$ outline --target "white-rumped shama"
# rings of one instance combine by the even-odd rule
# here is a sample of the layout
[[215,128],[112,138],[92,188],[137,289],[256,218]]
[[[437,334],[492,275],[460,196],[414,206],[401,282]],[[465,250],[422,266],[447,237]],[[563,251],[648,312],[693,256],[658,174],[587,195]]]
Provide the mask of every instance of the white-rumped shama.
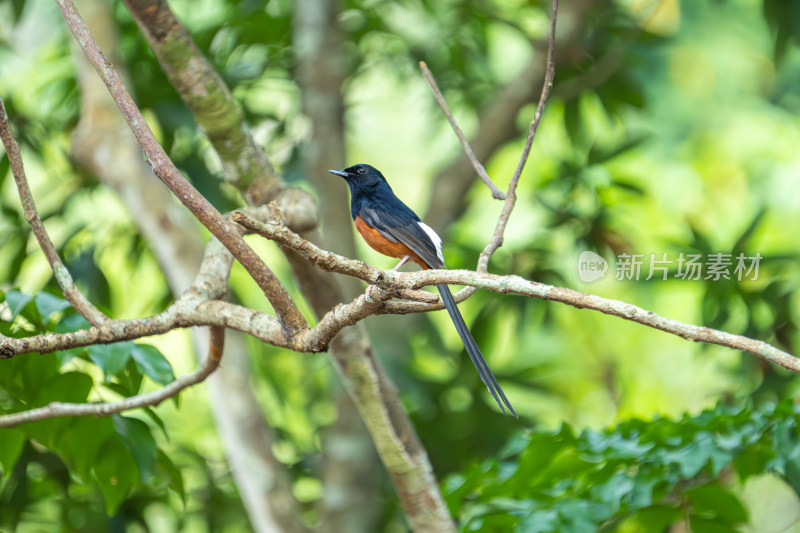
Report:
[[[333,174],[343,177],[349,186],[351,194],[351,214],[358,231],[370,247],[385,255],[401,259],[395,270],[409,259],[417,263],[424,269],[441,269],[445,267],[442,251],[442,241],[432,228],[423,223],[417,215],[396,196],[382,173],[370,165],[358,164],[342,170],[328,170]],[[516,413],[495,378],[467,327],[447,284],[439,284],[437,288],[464,345],[482,380],[503,412],[507,409],[516,417]]]

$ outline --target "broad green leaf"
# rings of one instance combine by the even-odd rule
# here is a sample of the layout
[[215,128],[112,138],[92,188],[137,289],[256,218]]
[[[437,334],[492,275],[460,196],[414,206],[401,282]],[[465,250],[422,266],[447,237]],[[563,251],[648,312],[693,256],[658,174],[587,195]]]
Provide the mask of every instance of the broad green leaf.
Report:
[[733,525],[747,522],[747,511],[737,497],[727,489],[718,485],[705,485],[692,489],[686,492],[686,494],[692,502],[692,508],[700,514],[706,515],[710,514],[723,522]]
[[86,400],[93,385],[93,380],[89,375],[79,372],[66,372],[53,377],[46,386],[40,388],[38,399],[38,403],[44,405],[53,401],[75,403],[81,403]]
[[26,439],[25,433],[20,428],[8,428],[4,429],[0,429],[0,469],[2,469],[4,476],[8,474],[14,466],[19,458],[24,446]]
[[113,415],[113,423],[116,431],[122,439],[123,443],[133,455],[139,468],[142,483],[147,482],[153,472],[156,462],[158,450],[154,439],[148,425],[140,420],[119,415]]
[[54,327],[54,331],[57,333],[65,333],[88,329],[92,326],[84,317],[78,314],[65,314]]
[[46,322],[53,313],[59,312],[71,307],[71,304],[65,299],[58,297],[46,292],[38,292],[34,297],[35,304],[42,318],[42,322]]
[[17,317],[28,304],[34,300],[32,295],[25,294],[17,290],[13,290],[6,293],[5,298],[12,315],[12,320]]
[[130,358],[123,372],[118,374],[118,386],[107,382],[106,386],[107,386],[121,395],[125,397],[134,395],[140,392],[143,378],[134,360]]
[[157,463],[157,467],[160,473],[163,474],[168,481],[168,486],[179,495],[184,506],[186,502],[186,496],[182,472],[165,453],[159,449],[158,452]]
[[99,418],[89,417],[76,417],[65,427],[57,442],[57,450],[63,461],[70,466],[73,474],[79,476],[84,482],[89,480],[92,467],[97,459],[101,447],[109,437],[114,435],[114,429],[111,419],[104,417]]
[[748,518],[748,514],[746,509],[737,497],[730,491],[719,485],[709,484],[692,489],[686,492],[692,503],[693,509],[700,514],[707,515],[709,513],[721,521],[733,525],[747,522]]
[[130,358],[134,343],[129,341],[125,341],[106,345],[95,345],[88,347],[88,353],[90,360],[103,371],[107,379],[118,374],[125,366]]
[[[674,523],[682,517],[684,513],[680,510],[672,507],[658,505],[641,509],[634,513],[626,522],[626,527],[620,527],[621,531],[640,533],[662,532],[667,530],[668,526]],[[631,524],[629,527],[627,523]]]
[[169,441],[169,435],[166,426],[164,422],[156,413],[152,408],[147,407],[142,409],[142,411],[162,432],[165,438]]
[[555,510],[549,509],[545,509],[534,512],[523,520],[520,524],[519,530],[528,533],[545,533],[558,530],[559,525],[558,514]]
[[105,502],[105,508],[108,515],[114,515],[122,502],[126,499],[131,490],[137,483],[139,479],[139,471],[135,460],[117,435],[110,435],[103,444],[92,467],[92,475],[97,482]]
[[739,533],[736,529],[721,521],[714,519],[703,518],[696,515],[689,516],[689,521],[692,533]]
[[599,484],[592,487],[591,492],[595,499],[604,502],[614,505],[614,513],[618,510],[623,498],[626,498],[633,490],[636,482],[629,476],[623,473],[619,473],[614,475],[604,483]]
[[143,344],[135,344],[131,353],[132,357],[141,373],[149,377],[157,383],[165,385],[175,380],[173,370],[169,362],[157,348],[151,345]]

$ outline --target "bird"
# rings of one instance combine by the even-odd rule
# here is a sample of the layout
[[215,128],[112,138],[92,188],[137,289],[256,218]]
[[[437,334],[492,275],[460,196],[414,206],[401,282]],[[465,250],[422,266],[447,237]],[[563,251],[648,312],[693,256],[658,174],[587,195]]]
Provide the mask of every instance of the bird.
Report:
[[[436,232],[422,221],[417,214],[397,197],[381,172],[368,164],[357,164],[341,170],[330,169],[330,173],[344,178],[349,187],[351,195],[351,213],[356,229],[370,247],[384,255],[401,260],[391,271],[395,271],[409,260],[416,262],[423,269],[446,269],[442,251],[442,240]],[[519,418],[489,367],[461,315],[448,285],[439,283],[437,289],[453,323],[465,347],[483,382],[504,414],[507,408],[514,417]]]

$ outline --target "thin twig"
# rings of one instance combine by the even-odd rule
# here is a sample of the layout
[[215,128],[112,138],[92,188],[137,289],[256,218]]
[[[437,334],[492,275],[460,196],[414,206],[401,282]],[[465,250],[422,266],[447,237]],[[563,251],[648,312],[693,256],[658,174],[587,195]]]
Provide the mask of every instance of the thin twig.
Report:
[[491,190],[493,198],[503,200],[505,196],[494,183],[489,176],[481,162],[478,159],[471,147],[463,132],[458,125],[445,99],[438,86],[432,73],[424,61],[420,61],[419,64],[422,74],[430,86],[433,93],[436,99],[459,139],[465,152],[478,175]]
[[551,27],[548,46],[547,67],[542,89],[536,111],[531,122],[525,145],[518,164],[510,182],[504,205],[491,239],[480,255],[477,269],[484,272],[488,271],[488,264],[491,257],[502,244],[506,227],[511,213],[516,203],[516,189],[524,167],[529,157],[536,132],[546,103],[549,97],[553,84],[555,72],[554,52],[558,4],[558,0],[553,0],[551,19]]
[[272,271],[245,242],[241,236],[210,202],[201,195],[180,173],[159,144],[110,62],[105,56],[78,13],[71,0],[56,0],[71,31],[105,84],[143,150],[156,175],[215,237],[226,246],[261,288],[287,331],[295,332],[308,328],[307,322],[284,287]]
[[46,419],[69,416],[104,416],[144,407],[157,406],[165,400],[175,396],[187,388],[203,381],[218,368],[222,354],[224,342],[224,330],[213,326],[210,330],[210,342],[209,353],[202,366],[192,373],[180,377],[171,383],[153,392],[132,396],[116,402],[82,403],[69,403],[53,402],[46,406],[17,413],[0,416],[0,428],[7,428],[30,422]]
[[0,98],[0,133],[17,187],[25,216],[44,254],[65,297],[76,310],[91,324],[97,326],[107,321],[108,317],[96,308],[79,290],[56,250],[54,245],[46,231],[38,213],[25,173],[19,146],[12,132],[2,98]]

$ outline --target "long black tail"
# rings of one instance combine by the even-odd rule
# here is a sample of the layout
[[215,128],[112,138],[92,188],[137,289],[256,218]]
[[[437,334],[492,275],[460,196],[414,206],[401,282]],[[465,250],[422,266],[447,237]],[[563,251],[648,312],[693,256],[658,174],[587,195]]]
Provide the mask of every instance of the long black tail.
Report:
[[487,387],[504,414],[506,414],[506,407],[516,417],[518,417],[500,386],[488,366],[480,350],[468,329],[452,295],[447,285],[437,285],[438,290],[463,343],[483,382]]

